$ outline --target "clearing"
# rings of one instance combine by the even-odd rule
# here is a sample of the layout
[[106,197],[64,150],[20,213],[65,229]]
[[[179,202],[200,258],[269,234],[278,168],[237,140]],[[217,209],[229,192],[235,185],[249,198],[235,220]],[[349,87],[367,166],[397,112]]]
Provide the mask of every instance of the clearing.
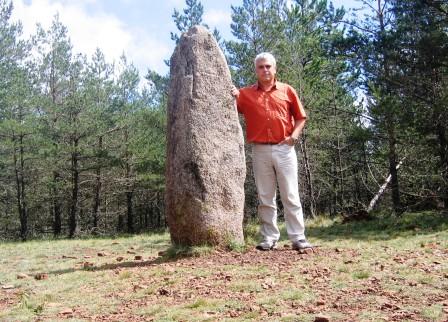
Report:
[[399,219],[378,216],[375,220],[344,223],[337,219],[319,219],[307,222],[307,234],[310,241],[318,246],[313,253],[301,254],[290,249],[287,241],[282,239],[278,250],[267,252],[253,250],[256,225],[249,225],[246,230],[248,247],[244,248],[234,244],[232,252],[205,247],[186,249],[169,248],[169,235],[165,233],[123,237],[70,240],[41,240],[25,242],[7,242],[0,244],[0,321],[218,321],[228,320],[287,321],[319,321],[356,321],[448,321],[448,215],[434,212],[406,213]]

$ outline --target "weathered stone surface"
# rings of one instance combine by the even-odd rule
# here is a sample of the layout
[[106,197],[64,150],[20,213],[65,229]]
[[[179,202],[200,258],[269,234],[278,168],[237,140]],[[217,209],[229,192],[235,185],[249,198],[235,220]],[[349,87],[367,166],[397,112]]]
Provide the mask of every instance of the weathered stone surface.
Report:
[[171,59],[170,82],[168,109],[167,158],[166,177],[166,213],[172,241],[176,244],[195,245],[206,243],[221,244],[231,239],[238,242],[243,242],[242,223],[243,219],[245,164],[243,136],[231,91],[232,85],[230,73],[224,56],[212,35],[204,27],[196,26],[182,35]]

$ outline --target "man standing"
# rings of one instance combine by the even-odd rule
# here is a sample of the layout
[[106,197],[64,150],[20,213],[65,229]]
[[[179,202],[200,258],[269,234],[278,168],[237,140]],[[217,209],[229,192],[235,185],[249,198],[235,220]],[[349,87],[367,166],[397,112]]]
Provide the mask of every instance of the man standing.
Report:
[[258,212],[261,222],[260,232],[264,239],[256,247],[260,250],[270,250],[275,248],[280,237],[280,233],[277,224],[276,188],[278,183],[281,198],[284,210],[288,236],[292,244],[292,248],[298,250],[313,247],[306,241],[302,207],[298,190],[298,175],[297,158],[294,146],[305,124],[306,114],[295,90],[290,86],[276,80],[276,61],[273,55],[269,53],[261,53],[254,59],[257,84],[239,89],[234,88],[231,93],[237,100],[238,112],[243,114],[246,122],[246,130],[247,142],[252,143],[252,151],[253,167],[259,202]]

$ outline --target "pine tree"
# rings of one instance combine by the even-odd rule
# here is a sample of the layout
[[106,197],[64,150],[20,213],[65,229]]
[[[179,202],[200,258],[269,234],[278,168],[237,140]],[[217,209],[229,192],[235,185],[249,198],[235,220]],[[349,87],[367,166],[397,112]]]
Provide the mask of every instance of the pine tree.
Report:
[[35,47],[38,53],[35,64],[36,72],[36,79],[40,92],[40,104],[42,108],[42,115],[40,127],[42,135],[46,138],[45,145],[41,150],[49,167],[45,177],[48,187],[47,195],[51,203],[54,235],[60,235],[62,231],[64,200],[63,196],[67,193],[67,178],[64,170],[66,166],[67,158],[62,156],[66,147],[63,140],[65,133],[63,116],[70,90],[70,67],[72,59],[72,46],[67,34],[67,29],[60,21],[58,15],[56,15],[49,29],[45,30],[38,25],[34,41]]
[[139,80],[139,75],[135,66],[128,62],[125,56],[122,55],[120,63],[120,73],[117,80],[116,87],[116,94],[115,103],[118,118],[117,123],[121,130],[119,133],[121,136],[121,144],[119,152],[119,157],[123,174],[121,186],[122,185],[126,200],[126,215],[127,231],[131,233],[135,232],[134,203],[134,195],[136,184],[135,161],[135,157],[132,152],[131,148],[134,131],[132,124],[133,116],[140,108],[140,94],[138,90]]
[[113,67],[106,62],[105,57],[101,50],[97,49],[93,55],[90,62],[87,67],[85,84],[86,90],[86,99],[88,103],[91,120],[94,120],[91,135],[87,138],[90,149],[89,154],[91,158],[85,167],[94,171],[87,179],[92,182],[92,198],[91,213],[91,217],[89,222],[92,226],[92,232],[97,233],[100,229],[100,223],[102,220],[103,199],[105,191],[104,183],[106,174],[105,171],[114,163],[105,142],[111,134],[118,130],[113,119],[112,99],[113,89]]
[[232,76],[237,86],[243,86],[248,84],[254,82],[253,61],[257,54],[266,51],[276,54],[280,45],[284,40],[283,28],[281,15],[287,1],[279,0],[274,0],[270,1],[264,0],[244,0],[242,6],[238,7],[231,7],[232,11],[232,22],[231,26],[232,34],[239,40],[225,42],[225,47],[230,67],[233,72]]
[[[174,21],[178,30],[182,33],[186,32],[192,27],[196,25],[202,25],[208,28],[208,26],[202,23],[204,10],[203,6],[201,2],[197,0],[185,0],[186,6],[182,11],[182,13],[175,9],[172,15]],[[171,32],[171,38],[177,44],[180,38],[178,34]]]
[[17,213],[20,223],[20,236],[22,240],[26,240],[29,234],[28,224],[29,220],[29,193],[32,174],[32,168],[30,154],[33,150],[35,132],[32,125],[34,120],[34,112],[31,105],[32,89],[27,69],[24,63],[27,56],[29,47],[27,43],[19,40],[21,33],[21,25],[9,22],[13,8],[12,4],[5,1],[0,1],[0,56],[0,72],[2,76],[0,82],[0,138],[2,142],[0,146],[0,167],[2,171],[0,178],[5,191],[9,191],[10,195],[15,197]]
[[[364,146],[353,141],[359,138],[353,134],[360,129],[357,110],[349,90],[352,85],[350,78],[342,75],[347,75],[349,71],[346,63],[344,30],[339,28],[339,23],[346,12],[327,5],[326,1],[299,1],[295,2],[251,0],[243,2],[242,7],[233,7],[233,18],[232,30],[238,41],[230,41],[226,43],[234,78],[239,86],[254,82],[253,59],[261,51],[271,51],[277,58],[278,79],[288,83],[296,89],[309,114],[309,118],[299,146],[299,152],[301,187],[306,213],[313,216],[320,212],[328,211],[333,214],[350,207],[360,208],[367,195],[357,188],[358,194],[353,194],[347,183],[358,181],[354,178],[360,175],[356,170],[360,165],[350,159],[353,154],[363,154],[354,147]],[[246,191],[250,194],[245,198],[253,208],[256,201],[253,184],[248,180]]]
[[397,48],[393,31],[396,23],[392,8],[392,2],[388,0],[362,0],[361,2],[370,9],[371,15],[362,23],[352,22],[353,27],[351,31],[353,39],[357,39],[357,44],[354,51],[358,59],[356,64],[362,69],[362,84],[369,99],[368,104],[369,112],[376,121],[371,125],[377,136],[382,136],[387,144],[384,146],[388,164],[388,171],[391,176],[391,196],[394,212],[399,215],[403,210],[400,199],[399,179],[397,166],[399,162],[398,143],[398,133],[402,133],[399,125],[402,117],[403,106],[398,98],[394,84],[398,73],[394,68],[394,58]]
[[[448,36],[446,32],[448,25],[447,11],[448,4],[436,1],[413,0],[404,2],[398,1],[393,1],[393,10],[397,25],[395,30],[396,42],[401,48],[400,53],[394,59],[396,69],[401,72],[397,81],[399,88],[398,95],[402,98],[404,106],[408,106],[407,125],[414,130],[413,141],[409,146],[416,146],[416,138],[421,136],[424,140],[418,140],[419,151],[412,151],[410,155],[414,170],[421,170],[421,177],[432,178],[439,178],[435,182],[425,181],[425,187],[419,187],[416,193],[425,198],[424,191],[429,189],[432,194],[439,195],[446,209],[448,202],[448,129],[446,120],[448,116],[448,46]],[[410,189],[414,189],[421,184],[412,180],[413,175],[409,173]],[[438,158],[438,163],[432,162],[433,158]]]

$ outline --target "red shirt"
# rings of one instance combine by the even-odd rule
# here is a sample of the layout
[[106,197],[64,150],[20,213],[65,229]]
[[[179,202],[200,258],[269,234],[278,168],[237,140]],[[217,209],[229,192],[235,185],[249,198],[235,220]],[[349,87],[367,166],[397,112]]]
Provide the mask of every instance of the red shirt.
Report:
[[247,141],[253,143],[279,143],[287,137],[291,135],[294,127],[294,120],[306,119],[306,114],[302,104],[300,101],[296,92],[290,85],[276,81],[272,89],[268,91],[264,91],[258,85],[258,83],[248,87],[241,88],[237,101],[238,112],[243,114],[246,122],[246,131]]

